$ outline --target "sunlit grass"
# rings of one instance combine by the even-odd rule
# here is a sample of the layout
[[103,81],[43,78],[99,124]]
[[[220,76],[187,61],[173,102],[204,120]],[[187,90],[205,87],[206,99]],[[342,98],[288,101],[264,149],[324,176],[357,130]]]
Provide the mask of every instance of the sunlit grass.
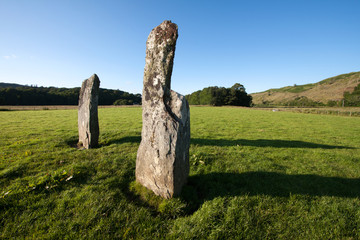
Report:
[[360,239],[360,118],[325,115],[313,115],[284,112],[273,112],[239,108],[191,107],[191,120],[190,176],[181,196],[171,200],[161,199],[136,183],[134,177],[136,154],[141,137],[141,108],[115,108],[99,109],[100,133],[100,148],[81,150],[74,147],[77,140],[77,110],[20,111],[0,111],[0,203],[1,215],[0,234],[1,238],[91,239],[142,238],[181,239],[263,239]]

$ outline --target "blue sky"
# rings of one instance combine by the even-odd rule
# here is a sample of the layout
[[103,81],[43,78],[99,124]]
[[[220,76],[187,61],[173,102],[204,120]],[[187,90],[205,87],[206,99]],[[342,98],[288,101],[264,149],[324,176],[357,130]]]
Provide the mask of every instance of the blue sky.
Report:
[[134,0],[130,1],[57,0],[0,0],[0,82],[7,82],[40,86],[79,87],[82,81],[94,73],[98,74],[103,88],[118,89],[141,94],[145,59],[146,40],[151,30],[165,20],[170,20],[178,25],[179,31],[172,80],[172,89],[184,95],[209,86],[220,86],[229,87],[238,82],[244,85],[248,93],[252,93],[290,85],[312,83],[337,75],[360,70],[360,0],[298,0],[208,1],[168,1]]

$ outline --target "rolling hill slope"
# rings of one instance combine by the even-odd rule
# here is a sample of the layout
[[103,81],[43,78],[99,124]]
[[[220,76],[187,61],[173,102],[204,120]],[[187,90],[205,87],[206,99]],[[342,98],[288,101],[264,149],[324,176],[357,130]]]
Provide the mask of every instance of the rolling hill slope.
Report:
[[258,93],[250,94],[253,98],[253,103],[256,105],[288,105],[289,102],[294,101],[301,99],[306,99],[310,100],[314,102],[318,102],[326,104],[329,101],[339,101],[343,99],[343,92],[352,92],[357,85],[360,84],[360,72],[351,72],[353,73],[344,74],[329,78],[321,81],[317,83],[302,85],[289,86],[277,89],[270,89],[266,91]]

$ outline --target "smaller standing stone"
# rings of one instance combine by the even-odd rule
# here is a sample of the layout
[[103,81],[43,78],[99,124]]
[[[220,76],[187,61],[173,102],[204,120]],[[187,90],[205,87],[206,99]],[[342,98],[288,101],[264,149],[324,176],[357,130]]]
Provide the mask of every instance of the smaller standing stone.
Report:
[[79,141],[79,145],[86,149],[94,147],[98,145],[99,133],[98,110],[98,100],[100,81],[97,75],[93,74],[90,78],[83,81],[82,86],[80,91],[78,109],[78,119]]

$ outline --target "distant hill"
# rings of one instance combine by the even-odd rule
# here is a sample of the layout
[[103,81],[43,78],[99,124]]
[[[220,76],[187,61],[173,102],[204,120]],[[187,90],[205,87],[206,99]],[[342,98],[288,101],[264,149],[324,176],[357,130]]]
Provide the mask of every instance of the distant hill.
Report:
[[353,73],[344,74],[329,78],[316,83],[303,85],[299,85],[289,86],[277,89],[271,89],[263,92],[251,94],[253,101],[254,105],[284,105],[282,106],[291,105],[297,105],[297,103],[302,102],[304,106],[311,105],[322,105],[327,104],[330,102],[337,102],[341,101],[344,97],[344,92],[352,92],[356,86],[360,84],[360,72],[351,72]]
[[[28,86],[10,83],[0,83],[0,105],[77,105],[79,96],[80,88],[67,88],[45,87]],[[119,90],[104,89],[100,87],[99,94],[99,105],[126,105],[141,104],[141,94],[133,94]]]
[[8,83],[0,82],[0,88],[16,88],[25,87],[27,86],[23,85],[12,83]]

